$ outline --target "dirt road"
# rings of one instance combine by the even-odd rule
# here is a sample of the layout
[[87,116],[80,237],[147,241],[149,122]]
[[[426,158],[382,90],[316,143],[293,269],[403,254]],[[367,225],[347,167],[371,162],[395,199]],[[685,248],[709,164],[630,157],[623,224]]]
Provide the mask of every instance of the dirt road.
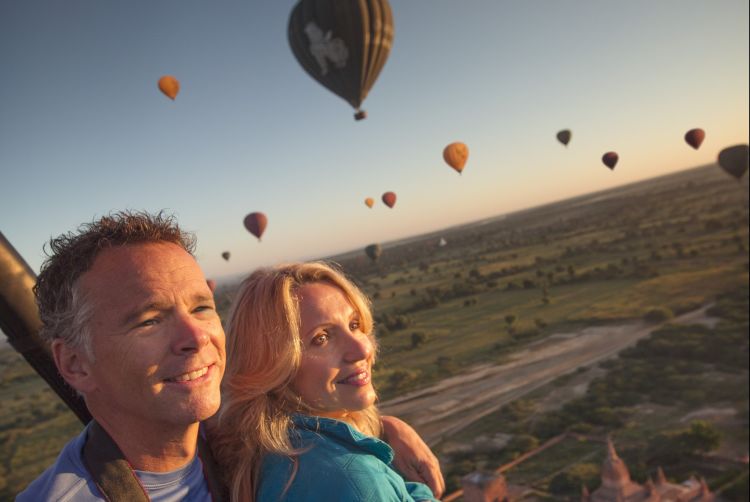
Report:
[[[412,392],[380,404],[381,411],[404,419],[416,429],[428,444],[433,446],[486,415],[495,411],[504,405],[582,366],[588,366],[610,357],[648,335],[658,327],[640,322],[610,326],[588,327],[577,332],[555,334],[532,344],[512,355],[512,360],[505,364],[493,366],[487,365],[479,366],[461,375],[449,378],[427,388]],[[670,322],[711,324],[717,321],[706,316],[706,307],[675,318]]]

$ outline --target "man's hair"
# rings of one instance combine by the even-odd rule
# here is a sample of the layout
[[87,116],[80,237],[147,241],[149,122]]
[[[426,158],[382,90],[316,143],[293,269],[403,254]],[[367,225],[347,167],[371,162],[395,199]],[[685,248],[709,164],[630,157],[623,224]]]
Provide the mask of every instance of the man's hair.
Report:
[[34,290],[42,324],[40,335],[47,343],[59,338],[72,347],[83,348],[92,358],[91,341],[87,326],[92,313],[90,307],[77,286],[78,279],[91,268],[99,253],[106,249],[119,246],[162,242],[176,244],[192,255],[195,245],[195,236],[180,229],[173,216],[160,212],[154,215],[144,212],[123,211],[110,214],[92,222],[81,225],[76,232],[70,232],[50,240],[49,249],[45,249],[47,257],[42,265]]

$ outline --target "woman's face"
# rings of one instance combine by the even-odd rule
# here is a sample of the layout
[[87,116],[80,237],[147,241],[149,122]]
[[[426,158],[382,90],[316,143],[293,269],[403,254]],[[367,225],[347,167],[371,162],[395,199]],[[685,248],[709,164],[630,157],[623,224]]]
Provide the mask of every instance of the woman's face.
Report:
[[342,291],[337,287],[325,282],[306,284],[299,289],[301,326],[300,331],[303,348],[301,365],[292,385],[293,390],[319,415],[334,418],[343,418],[350,412],[364,409],[375,403],[376,395],[370,379],[374,353],[373,339],[361,330],[359,315]]

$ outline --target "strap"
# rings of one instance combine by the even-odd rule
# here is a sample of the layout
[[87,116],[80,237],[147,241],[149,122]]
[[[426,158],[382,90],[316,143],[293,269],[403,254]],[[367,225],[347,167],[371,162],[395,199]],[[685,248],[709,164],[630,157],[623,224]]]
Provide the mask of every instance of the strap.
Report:
[[213,502],[225,502],[229,501],[229,494],[223,482],[220,474],[218,465],[215,460],[211,449],[204,438],[202,433],[199,433],[198,440],[198,454],[201,460],[205,480],[206,479],[209,491]]
[[[108,502],[149,502],[149,496],[122,452],[109,435],[96,421],[92,421],[89,428],[87,440],[83,450],[83,458],[85,466],[91,475],[97,487]],[[228,492],[223,485],[219,471],[211,450],[202,434],[198,435],[198,452],[203,468],[203,473],[213,502],[225,502],[229,500]]]
[[150,502],[147,494],[130,465],[117,445],[107,433],[96,421],[92,421],[89,428],[87,440],[83,450],[83,460],[97,487],[108,502],[132,501],[137,502]]

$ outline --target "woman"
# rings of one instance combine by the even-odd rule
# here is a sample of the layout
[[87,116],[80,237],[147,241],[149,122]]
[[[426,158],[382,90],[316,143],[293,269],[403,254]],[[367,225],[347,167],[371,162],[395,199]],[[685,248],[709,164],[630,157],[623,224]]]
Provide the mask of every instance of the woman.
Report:
[[339,272],[324,263],[303,263],[258,270],[244,281],[227,322],[227,364],[216,438],[212,439],[220,462],[224,466],[232,499],[246,501],[309,500],[435,500],[426,484],[406,482],[391,466],[392,449],[378,438],[381,427],[371,375],[376,349],[369,303],[363,293]]

